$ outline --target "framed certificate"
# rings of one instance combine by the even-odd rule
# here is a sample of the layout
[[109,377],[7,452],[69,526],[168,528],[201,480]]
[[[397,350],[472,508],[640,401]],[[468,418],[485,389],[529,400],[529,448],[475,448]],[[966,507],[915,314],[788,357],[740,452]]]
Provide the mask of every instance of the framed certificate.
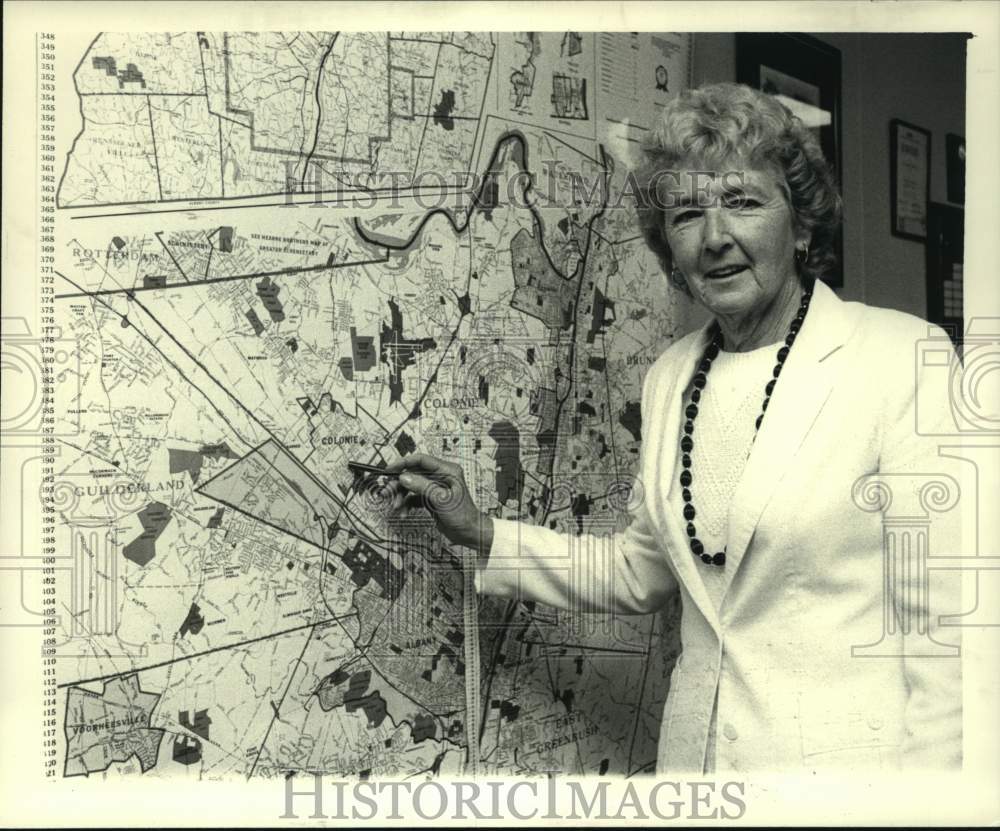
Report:
[[896,236],[923,242],[927,238],[930,174],[931,135],[929,131],[898,119],[892,119],[890,123],[891,209],[891,233]]

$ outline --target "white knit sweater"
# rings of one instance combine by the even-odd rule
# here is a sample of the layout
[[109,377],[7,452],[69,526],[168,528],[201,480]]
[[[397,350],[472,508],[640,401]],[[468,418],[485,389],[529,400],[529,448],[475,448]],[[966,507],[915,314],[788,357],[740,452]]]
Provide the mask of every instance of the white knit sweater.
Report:
[[[726,547],[729,506],[753,444],[756,418],[760,415],[766,385],[771,379],[780,344],[776,343],[747,352],[720,351],[712,364],[698,408],[693,437],[692,466],[692,503],[696,510],[695,524],[698,537],[709,554],[721,551]],[[717,608],[721,606],[724,568],[706,565],[698,569]],[[680,482],[675,477],[669,494],[670,508],[677,516],[682,516],[683,504]],[[675,470],[682,471],[678,439],[678,459]],[[684,398],[684,407],[690,402],[690,388]]]

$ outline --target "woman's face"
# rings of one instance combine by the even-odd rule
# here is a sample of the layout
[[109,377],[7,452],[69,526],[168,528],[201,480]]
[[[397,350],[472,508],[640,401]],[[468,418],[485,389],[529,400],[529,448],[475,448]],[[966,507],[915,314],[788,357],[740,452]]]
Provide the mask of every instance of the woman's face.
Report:
[[789,281],[798,281],[794,258],[797,239],[806,242],[807,236],[796,234],[790,208],[773,174],[764,170],[747,169],[730,171],[720,176],[694,170],[683,171],[679,188],[665,211],[665,236],[671,250],[674,266],[679,269],[692,293],[714,314],[737,318],[763,313],[782,290],[790,288]]

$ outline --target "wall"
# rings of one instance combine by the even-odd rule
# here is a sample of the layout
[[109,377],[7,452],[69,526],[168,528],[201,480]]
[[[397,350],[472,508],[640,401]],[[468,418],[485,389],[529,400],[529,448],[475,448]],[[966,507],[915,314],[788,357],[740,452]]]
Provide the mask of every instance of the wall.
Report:
[[[932,131],[931,201],[946,202],[945,133],[965,134],[965,36],[958,34],[819,33],[812,35],[842,51],[842,186],[844,202],[844,287],[839,293],[844,298],[900,309],[923,317],[926,313],[925,245],[890,235],[890,168],[889,119],[899,118]],[[735,80],[735,37],[731,34],[702,33],[695,36],[694,84]]]

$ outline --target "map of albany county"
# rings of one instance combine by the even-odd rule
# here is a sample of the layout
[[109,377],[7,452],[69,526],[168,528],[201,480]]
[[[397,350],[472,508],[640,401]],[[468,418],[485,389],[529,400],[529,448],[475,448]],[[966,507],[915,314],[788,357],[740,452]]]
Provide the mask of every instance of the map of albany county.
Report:
[[[393,520],[378,488],[346,463],[381,464],[419,450],[458,462],[484,511],[559,529],[573,546],[626,527],[643,427],[639,407],[643,373],[682,325],[688,307],[665,291],[662,274],[637,232],[626,162],[594,129],[594,107],[563,119],[542,108],[523,121],[512,108],[508,76],[494,67],[495,34],[217,33],[98,35],[74,70],[83,128],[69,146],[59,194],[64,231],[57,247],[57,323],[76,346],[77,363],[54,382],[61,439],[50,503],[67,563],[57,583],[63,610],[55,647],[65,776],[282,777],[301,770],[356,778],[456,775],[476,756],[479,770],[506,776],[551,771],[635,775],[650,771],[677,633],[670,615],[614,618],[465,595],[461,551],[448,546],[425,513]],[[594,53],[586,34],[562,33],[533,58],[544,75],[546,55],[564,63]],[[367,206],[311,198],[312,182],[337,180],[367,188]],[[429,202],[408,185],[425,170],[459,174]],[[238,198],[288,191],[297,198],[265,204]],[[478,610],[478,652],[471,648],[468,602]],[[611,556],[603,542],[591,555]]]
[[240,197],[309,191],[326,186],[357,190],[382,187],[407,188],[422,172],[435,171],[450,181],[464,181],[469,172],[495,47],[488,35],[447,33],[426,35],[352,32],[102,33],[92,43],[73,74],[83,125],[70,152],[57,195],[60,207]]

